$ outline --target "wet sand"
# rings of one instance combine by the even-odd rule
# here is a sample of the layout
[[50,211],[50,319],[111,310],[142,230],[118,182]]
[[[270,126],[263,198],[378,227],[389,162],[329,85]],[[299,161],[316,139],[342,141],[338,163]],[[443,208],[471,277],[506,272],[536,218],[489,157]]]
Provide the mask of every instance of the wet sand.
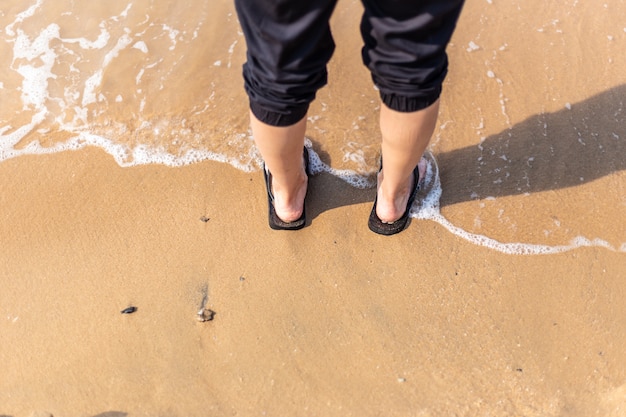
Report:
[[[463,238],[434,221],[412,219],[409,229],[391,239],[370,233],[366,224],[375,191],[353,187],[325,172],[311,178],[308,227],[295,233],[275,232],[267,227],[267,204],[261,171],[246,172],[213,160],[175,168],[157,164],[120,167],[112,156],[95,147],[46,155],[23,155],[0,163],[0,416],[27,417],[38,415],[119,417],[126,416],[498,416],[626,417],[626,199],[624,98],[626,94],[623,15],[626,9],[624,2],[546,5],[537,1],[505,5],[495,1],[467,4],[450,48],[450,73],[445,86],[440,120],[431,148],[438,161],[442,181],[441,215],[461,230],[498,241],[559,246],[579,236],[602,243],[550,255],[511,255]],[[333,19],[338,48],[330,67],[330,81],[313,105],[309,137],[324,163],[337,169],[373,170],[377,156],[376,95],[359,60],[358,2],[342,1]],[[212,135],[224,134],[222,123],[235,132],[246,132],[245,102],[241,89],[240,70],[224,71],[226,65],[212,68],[230,114],[196,122]],[[206,85],[198,62],[181,81],[179,100],[149,111],[173,118],[199,94],[195,83]],[[367,144],[359,149],[366,163],[343,159],[352,141]],[[209,24],[204,30],[215,32],[207,46],[231,44],[229,36]],[[216,314],[211,321],[201,322],[195,318],[203,303]],[[241,65],[243,49],[233,55],[233,65]],[[216,10],[228,13],[231,4],[215,5]],[[137,307],[131,315],[120,312],[129,306]]]

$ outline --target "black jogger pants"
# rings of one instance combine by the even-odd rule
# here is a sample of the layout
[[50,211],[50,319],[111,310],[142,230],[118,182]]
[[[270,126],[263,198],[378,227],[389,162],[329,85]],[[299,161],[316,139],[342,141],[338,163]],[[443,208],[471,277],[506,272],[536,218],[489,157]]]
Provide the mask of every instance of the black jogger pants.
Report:
[[[337,0],[234,0],[247,45],[247,59],[243,71],[245,89],[249,97],[251,111],[260,121],[273,126],[290,126],[304,117],[317,91],[328,82],[326,66],[335,48],[329,25],[329,20]],[[411,112],[428,107],[438,99],[447,70],[448,61],[445,49],[451,37],[463,5],[463,0],[362,0],[365,9],[360,26],[364,44],[362,51],[363,62],[370,70],[374,84],[378,87],[382,101],[394,111]]]

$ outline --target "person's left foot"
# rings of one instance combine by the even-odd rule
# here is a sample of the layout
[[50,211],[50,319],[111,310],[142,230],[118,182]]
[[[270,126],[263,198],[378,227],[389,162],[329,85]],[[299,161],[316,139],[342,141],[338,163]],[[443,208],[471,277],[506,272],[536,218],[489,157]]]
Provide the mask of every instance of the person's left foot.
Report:
[[[382,189],[384,180],[380,182],[381,178],[382,172],[378,174],[379,183],[380,185],[377,190],[377,199],[376,214],[383,223],[393,223],[402,217],[406,210],[410,210],[410,207],[407,207],[408,201],[416,185],[414,182],[416,180],[413,174],[409,177],[408,182],[405,186],[401,188],[400,192],[390,198],[386,198],[385,194]],[[419,179],[423,179],[426,171],[427,163],[425,159],[421,158],[418,164]]]

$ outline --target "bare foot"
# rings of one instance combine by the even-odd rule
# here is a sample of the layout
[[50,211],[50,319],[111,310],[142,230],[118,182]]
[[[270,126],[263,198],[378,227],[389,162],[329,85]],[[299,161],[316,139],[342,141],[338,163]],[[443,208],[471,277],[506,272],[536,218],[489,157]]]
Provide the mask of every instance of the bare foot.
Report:
[[[406,181],[398,187],[395,192],[388,190],[389,186],[385,183],[383,174],[381,170],[378,175],[377,204],[376,209],[376,213],[380,220],[385,223],[392,223],[401,218],[406,210],[411,208],[407,206],[410,195],[415,186],[414,181],[414,177],[412,173]],[[423,157],[418,164],[420,181],[423,179],[426,172],[427,162]]]
[[298,176],[295,188],[290,190],[278,181],[272,175],[271,185],[272,193],[274,196],[274,208],[277,216],[284,222],[289,223],[299,219],[301,217],[304,207],[304,202],[308,187],[308,178],[304,166]]

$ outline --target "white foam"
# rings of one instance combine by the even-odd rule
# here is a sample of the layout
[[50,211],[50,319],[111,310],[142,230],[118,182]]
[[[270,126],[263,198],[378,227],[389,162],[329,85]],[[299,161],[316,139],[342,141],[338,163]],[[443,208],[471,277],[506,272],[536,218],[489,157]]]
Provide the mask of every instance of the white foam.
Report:
[[19,29],[14,42],[13,53],[13,64],[18,59],[23,59],[32,62],[39,58],[37,62],[41,61],[42,65],[28,64],[22,64],[16,67],[16,71],[24,78],[21,89],[22,93],[21,97],[25,110],[30,108],[41,109],[45,107],[45,102],[48,97],[48,79],[57,77],[51,71],[57,57],[56,53],[50,48],[49,44],[52,39],[58,38],[59,34],[59,26],[55,24],[51,24],[41,32],[37,38],[31,42],[30,38]]
[[352,170],[339,170],[331,167],[323,162],[319,156],[311,147],[311,142],[307,139],[306,144],[309,149],[310,170],[312,174],[317,174],[322,172],[326,172],[341,179],[352,186],[361,189],[369,188],[375,185],[375,180],[373,180],[368,176],[359,174]]
[[120,17],[127,17],[128,15],[129,10],[132,8],[133,3],[132,2],[128,4],[124,10],[120,13]]
[[468,45],[467,52],[471,52],[480,49],[480,48],[477,44],[472,41],[470,41]]
[[236,46],[238,42],[238,40],[236,40],[229,46],[228,53],[228,60],[227,67],[230,68],[231,68],[231,64],[234,51]]
[[142,67],[136,77],[136,83],[138,86],[145,72],[145,69],[143,68]]
[[124,49],[132,43],[132,39],[129,35],[130,30],[125,28],[125,33],[118,40],[116,44],[105,56],[103,62],[103,67],[99,69],[86,80],[82,96],[82,106],[84,107],[97,101],[96,90],[102,83],[103,71],[119,54]]
[[180,32],[179,30],[175,29],[170,26],[166,24],[162,24],[162,29],[167,32],[170,39],[171,43],[169,50],[174,50],[177,43],[177,39]]
[[12,138],[14,143],[23,137],[30,125],[7,136],[0,136],[0,161],[26,155],[42,155],[68,151],[76,151],[90,146],[100,148],[113,157],[120,167],[129,167],[150,164],[159,164],[172,167],[179,167],[209,160],[229,164],[236,168],[245,172],[257,171],[261,165],[256,150],[251,150],[247,156],[232,157],[205,150],[190,149],[179,155],[174,155],[161,148],[151,148],[146,145],[139,145],[132,149],[128,147],[101,136],[86,132],[82,132],[65,142],[58,143],[49,147],[43,147],[38,141],[34,141],[20,149],[15,149],[9,146]]
[[147,46],[145,42],[141,41],[137,41],[133,46],[133,48],[137,49],[147,54],[149,51]]
[[3,134],[8,130],[11,130],[11,126],[6,126],[1,129],[0,134],[0,161],[11,158],[14,146],[18,143],[29,133],[34,130],[36,126],[40,124],[46,118],[46,111],[44,110],[36,114],[31,118],[31,122],[20,127],[11,133],[6,135]]
[[103,27],[103,23],[100,26],[101,31],[99,36],[95,41],[91,41],[85,38],[60,38],[65,43],[78,43],[82,49],[101,49],[105,47],[108,43],[110,36],[109,32]]
[[[6,32],[14,34],[13,59],[12,61],[16,71],[24,78],[20,87],[23,110],[27,111],[32,110],[36,111],[30,122],[15,129],[12,133],[5,135],[3,134],[12,128],[3,127],[0,139],[0,160],[5,159],[4,155],[8,154],[16,144],[45,120],[47,112],[46,103],[49,97],[48,90],[48,79],[57,77],[51,71],[57,57],[56,53],[49,46],[51,40],[59,36],[59,28],[55,23],[43,29],[37,38],[33,41],[19,29],[15,32],[7,30]],[[17,16],[16,23],[22,18],[29,17],[34,13],[35,7]],[[28,61],[28,63],[15,64],[17,59]]]
[[115,58],[120,54],[118,53],[132,43],[132,39],[129,35],[131,29],[125,28],[125,33],[118,40],[114,48],[105,55],[103,63],[103,67],[107,67],[111,62]]
[[92,103],[96,102],[96,96],[95,92],[96,88],[100,85],[102,81],[103,71],[100,69],[85,81],[85,86],[83,91],[82,106],[84,107]]
[[43,4],[43,0],[37,0],[36,4],[35,4],[30,7],[25,11],[18,14],[17,15],[13,23],[12,23],[5,28],[5,32],[10,36],[15,36],[15,32],[13,30],[14,25],[18,23],[22,23],[27,17],[32,17],[38,8]]

